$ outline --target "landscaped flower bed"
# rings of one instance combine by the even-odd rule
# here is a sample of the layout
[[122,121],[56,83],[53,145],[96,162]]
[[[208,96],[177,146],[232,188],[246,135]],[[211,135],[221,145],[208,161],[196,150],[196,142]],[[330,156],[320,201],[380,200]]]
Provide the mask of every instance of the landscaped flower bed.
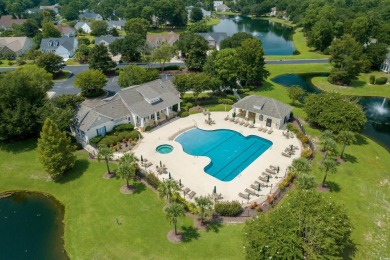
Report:
[[91,138],[90,142],[97,147],[109,147],[113,149],[113,151],[127,151],[136,145],[139,138],[143,138],[139,131],[133,129],[135,127],[130,124],[123,124],[115,127],[113,131],[107,133],[104,137],[98,136]]

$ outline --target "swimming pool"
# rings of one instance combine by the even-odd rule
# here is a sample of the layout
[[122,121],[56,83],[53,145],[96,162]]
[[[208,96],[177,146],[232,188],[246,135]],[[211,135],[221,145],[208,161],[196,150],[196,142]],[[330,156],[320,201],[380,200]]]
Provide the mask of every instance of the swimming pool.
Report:
[[191,155],[198,156],[208,156],[212,161],[203,169],[206,173],[222,181],[228,182],[232,180],[271,146],[272,142],[266,139],[253,135],[246,137],[235,131],[231,130],[223,129],[208,131],[195,128],[185,132],[177,137],[175,140],[181,144],[185,152]]

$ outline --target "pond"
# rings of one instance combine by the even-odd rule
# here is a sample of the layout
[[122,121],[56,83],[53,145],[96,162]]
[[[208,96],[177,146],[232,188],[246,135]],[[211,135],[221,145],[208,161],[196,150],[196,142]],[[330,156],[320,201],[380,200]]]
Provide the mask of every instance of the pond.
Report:
[[11,196],[0,199],[0,259],[57,259],[55,260],[69,259],[63,247],[63,206],[52,198],[37,193],[17,192]]
[[219,24],[210,27],[210,32],[226,32],[228,36],[230,36],[238,32],[247,32],[251,34],[255,37],[261,40],[265,55],[293,55],[295,50],[293,40],[292,42],[293,29],[284,25],[266,20],[258,19],[254,19],[242,16],[224,15],[218,17],[222,20]]
[[[359,104],[363,107],[368,121],[362,132],[364,135],[376,141],[390,151],[390,100],[382,97],[360,97]],[[286,87],[289,87],[293,85],[298,85],[304,89],[309,93],[320,93],[321,91],[314,86],[311,81],[312,78],[321,76],[326,77],[327,73],[309,73],[305,74],[283,74],[272,79],[272,81]]]

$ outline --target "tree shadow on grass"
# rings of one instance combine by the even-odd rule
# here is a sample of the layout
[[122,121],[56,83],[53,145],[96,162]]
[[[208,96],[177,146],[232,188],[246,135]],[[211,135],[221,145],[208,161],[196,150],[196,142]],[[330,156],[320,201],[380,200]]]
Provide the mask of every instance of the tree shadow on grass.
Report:
[[327,181],[326,184],[326,185],[329,189],[330,192],[340,192],[341,188],[340,188],[339,184],[338,184],[335,182],[331,181]]
[[219,231],[222,226],[222,222],[219,220],[211,220],[208,224],[206,228],[206,232],[210,232],[210,231],[212,232],[219,233]]
[[196,241],[200,236],[200,235],[197,229],[193,226],[182,226],[181,228],[183,236],[184,234],[183,242],[190,242],[195,239]]
[[365,86],[366,84],[367,86],[367,83],[363,81],[359,80],[353,80],[351,86],[349,87],[356,88],[360,88]]
[[21,141],[1,141],[0,144],[0,150],[2,150],[10,153],[15,154],[23,152],[27,152],[33,150],[37,148],[37,140],[32,138],[30,139],[29,139]]
[[75,180],[81,177],[82,174],[88,169],[90,162],[86,159],[77,159],[73,168],[73,169],[66,173],[64,177],[57,181],[55,182],[62,184],[64,184]]
[[262,85],[258,88],[257,87],[256,91],[270,91],[274,90],[274,85],[271,83],[267,81],[264,81]]
[[[367,137],[366,137],[361,134],[357,134],[356,137],[356,142],[353,144],[358,145],[366,145],[368,144]],[[347,146],[346,150],[348,148]]]
[[344,153],[344,157],[343,155],[345,161],[347,162],[356,163],[358,162],[356,157],[350,154],[348,154]]
[[145,184],[141,183],[143,182],[136,181],[132,184],[135,186],[135,190],[133,194],[139,194],[146,190],[146,188]]
[[342,259],[349,260],[355,259],[355,254],[357,250],[357,245],[350,240],[349,242],[349,246],[346,247],[342,253]]

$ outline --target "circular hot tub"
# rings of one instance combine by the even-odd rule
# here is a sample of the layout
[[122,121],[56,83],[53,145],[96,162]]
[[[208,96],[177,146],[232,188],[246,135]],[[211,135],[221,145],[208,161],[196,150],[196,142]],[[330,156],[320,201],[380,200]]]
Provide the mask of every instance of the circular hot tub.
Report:
[[156,151],[162,154],[167,154],[171,152],[172,152],[173,148],[172,146],[167,144],[162,144],[164,145],[159,145],[156,149]]

